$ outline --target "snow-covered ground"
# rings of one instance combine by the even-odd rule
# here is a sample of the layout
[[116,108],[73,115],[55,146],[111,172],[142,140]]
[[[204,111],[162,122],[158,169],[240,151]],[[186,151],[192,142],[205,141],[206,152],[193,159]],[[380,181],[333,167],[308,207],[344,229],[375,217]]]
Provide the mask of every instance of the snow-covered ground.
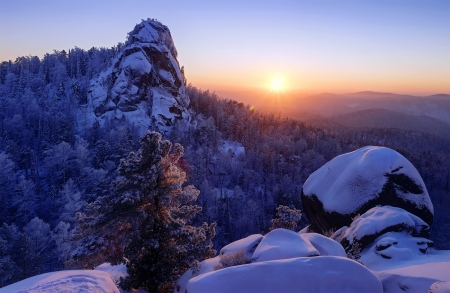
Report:
[[[276,229],[263,236],[256,234],[229,244],[222,249],[218,257],[202,261],[200,271],[194,274],[190,269],[178,280],[174,293],[187,292],[244,292],[248,293],[277,292],[404,292],[416,293],[425,292],[435,283],[441,281],[450,281],[450,251],[440,251],[430,250],[428,246],[422,242],[432,242],[427,239],[413,236],[406,231],[384,233],[360,253],[359,261],[348,259],[341,244],[332,239],[316,233],[295,232],[284,229]],[[390,207],[377,207],[360,220],[356,219],[354,232],[359,236],[378,232],[384,229],[379,222],[388,213],[394,221],[390,224],[406,221],[412,227],[423,222],[403,210]],[[236,263],[229,267],[220,266],[221,258],[234,254],[242,250],[247,258],[248,262]],[[444,290],[446,285],[442,283],[435,289]]]
[[68,270],[42,274],[23,280],[0,289],[0,293],[42,293],[53,292],[76,293],[119,293],[119,291],[112,276],[106,272],[98,270]]
[[304,292],[327,293],[332,292],[379,293],[383,292],[381,281],[361,264],[343,257],[325,256],[311,258],[303,257],[269,261],[231,267],[198,276],[190,280],[187,286],[188,293],[203,293],[207,292],[224,293],[243,293]]

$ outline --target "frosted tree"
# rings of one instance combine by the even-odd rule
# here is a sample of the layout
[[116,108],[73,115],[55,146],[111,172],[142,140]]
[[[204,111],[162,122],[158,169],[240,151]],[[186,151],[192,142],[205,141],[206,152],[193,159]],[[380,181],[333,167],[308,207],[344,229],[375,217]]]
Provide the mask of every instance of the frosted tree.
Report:
[[205,223],[200,227],[187,225],[202,208],[191,203],[197,199],[199,192],[194,186],[184,186],[186,174],[177,163],[184,151],[181,145],[175,144],[172,152],[172,143],[162,139],[161,134],[149,131],[140,138],[140,150],[136,153],[130,153],[127,159],[122,159],[118,168],[119,176],[115,182],[110,194],[87,206],[86,213],[79,215],[79,226],[75,238],[80,240],[78,249],[73,253],[74,261],[68,265],[91,268],[105,261],[115,263],[126,262],[129,275],[121,284],[127,288],[145,288],[150,292],[172,292],[174,281],[191,266],[198,267],[198,260],[215,256],[211,240],[215,235],[215,224],[209,225]]
[[8,208],[12,205],[12,201],[14,197],[14,192],[16,175],[14,171],[15,166],[14,163],[6,153],[2,152],[0,154],[0,211],[1,209],[0,218],[0,224],[7,221],[9,215]]
[[73,180],[69,179],[64,185],[62,189],[60,190],[59,195],[59,205],[61,208],[60,220],[67,223],[71,224],[75,224],[76,218],[76,213],[80,211],[84,204],[81,198],[81,193],[77,189]]
[[24,233],[29,240],[31,252],[40,262],[44,261],[47,256],[46,252],[53,246],[53,235],[49,224],[44,222],[44,221],[37,217],[34,217],[23,229]]
[[297,226],[297,222],[301,220],[302,214],[300,210],[293,208],[292,209],[286,206],[281,205],[276,208],[277,212],[277,216],[276,218],[271,220],[271,226],[270,230],[273,230],[277,228],[283,228],[291,230],[295,230]]
[[52,236],[56,246],[56,251],[60,265],[63,265],[65,261],[66,261],[70,258],[70,254],[73,248],[72,245],[71,238],[73,234],[73,229],[70,229],[70,224],[63,222],[59,222],[57,226],[54,228]]

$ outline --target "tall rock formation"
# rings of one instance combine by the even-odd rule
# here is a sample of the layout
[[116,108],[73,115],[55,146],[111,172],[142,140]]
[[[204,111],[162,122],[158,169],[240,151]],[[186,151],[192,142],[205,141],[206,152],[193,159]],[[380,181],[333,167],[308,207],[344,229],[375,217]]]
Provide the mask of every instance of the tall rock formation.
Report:
[[88,104],[81,114],[78,123],[89,128],[96,119],[102,125],[107,121],[112,125],[118,124],[126,119],[133,123],[142,133],[149,127],[164,133],[170,131],[170,127],[178,120],[190,120],[190,115],[188,111],[189,99],[185,86],[184,76],[181,72],[177,59],[177,52],[172,38],[169,29],[156,20],[148,19],[135,26],[128,36],[128,40],[118,55],[113,59],[110,67],[100,73],[98,77],[92,79],[88,93]]

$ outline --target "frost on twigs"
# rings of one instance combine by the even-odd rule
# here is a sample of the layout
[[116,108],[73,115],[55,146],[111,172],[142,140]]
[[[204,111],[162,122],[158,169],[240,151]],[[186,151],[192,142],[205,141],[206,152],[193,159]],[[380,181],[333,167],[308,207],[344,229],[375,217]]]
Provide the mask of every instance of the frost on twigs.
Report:
[[277,216],[276,218],[271,220],[271,225],[270,229],[271,231],[278,228],[282,228],[290,230],[295,231],[295,230],[297,226],[297,222],[301,220],[302,214],[301,210],[300,210],[293,208],[292,209],[286,206],[281,205],[276,208],[277,212]]

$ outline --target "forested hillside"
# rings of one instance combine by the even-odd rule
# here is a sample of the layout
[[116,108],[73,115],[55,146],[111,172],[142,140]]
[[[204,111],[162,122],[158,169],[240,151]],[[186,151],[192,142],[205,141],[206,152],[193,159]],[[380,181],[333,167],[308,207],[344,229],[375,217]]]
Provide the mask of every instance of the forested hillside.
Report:
[[[0,287],[40,273],[62,269],[74,248],[70,239],[76,224],[76,213],[83,210],[86,204],[108,194],[116,177],[119,160],[138,148],[139,128],[131,121],[125,119],[118,125],[107,121],[81,127],[76,116],[86,106],[90,81],[106,68],[124,45],[120,44],[112,48],[93,48],[87,51],[78,48],[46,54],[42,59],[35,56],[22,57],[0,64],[0,234]],[[301,209],[300,195],[302,186],[308,176],[327,161],[338,155],[368,145],[387,146],[403,154],[418,170],[426,184],[435,208],[435,213],[432,237],[438,248],[448,249],[450,245],[450,220],[446,214],[450,205],[450,145],[448,140],[420,132],[383,128],[357,128],[345,127],[332,129],[313,127],[293,119],[259,113],[236,101],[222,99],[213,93],[188,86],[192,121],[176,125],[167,138],[184,146],[184,156],[179,162],[187,173],[188,181],[201,191],[198,202],[203,209],[194,222],[217,222],[215,248],[219,249],[225,244],[253,233],[266,233],[279,204]],[[307,224],[304,217],[299,224],[299,229]]]

